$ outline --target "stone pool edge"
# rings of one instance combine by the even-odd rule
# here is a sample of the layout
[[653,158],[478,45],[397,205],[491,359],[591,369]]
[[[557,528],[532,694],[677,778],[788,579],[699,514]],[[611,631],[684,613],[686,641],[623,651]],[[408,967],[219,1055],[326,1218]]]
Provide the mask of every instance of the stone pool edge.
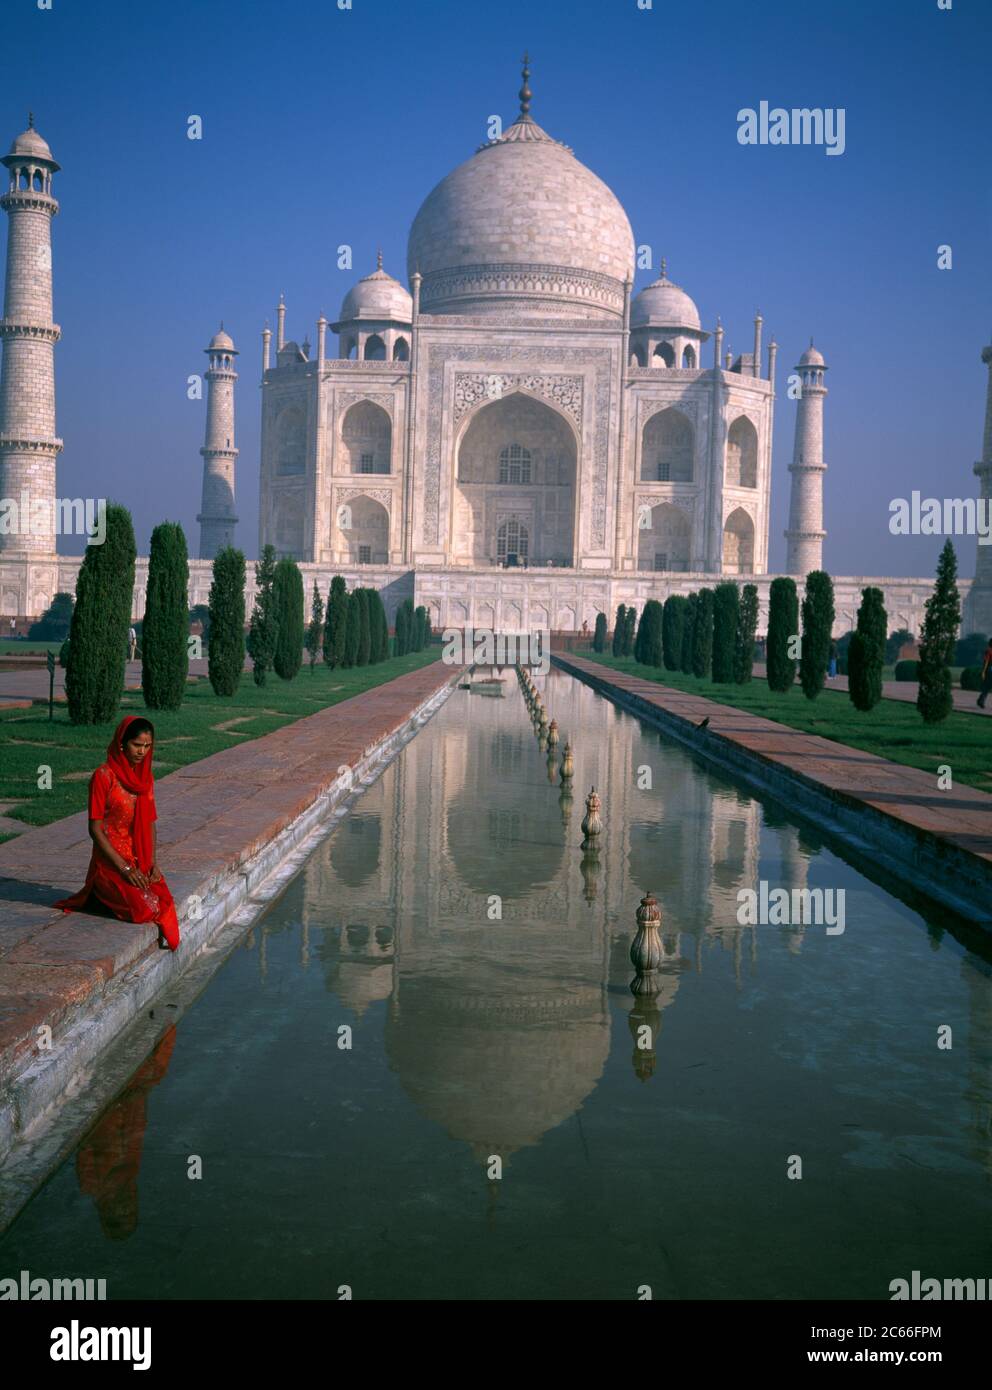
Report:
[[[58,1153],[27,1186],[15,1174],[22,1165],[19,1150],[39,1146],[65,1106],[79,1099],[92,1081],[94,1069],[160,995],[203,963],[206,954],[216,951],[216,969],[234,944],[282,890],[321,841],[456,689],[461,672],[448,669],[444,679],[392,730],[367,749],[346,771],[336,773],[297,817],[219,879],[212,870],[184,896],[182,922],[184,949],[177,956],[153,948],[143,952],[82,1003],[50,1052],[30,1052],[6,1074],[0,1096],[0,1233],[7,1227],[55,1163],[63,1160],[67,1145],[63,1140]],[[210,900],[211,907],[194,920],[185,913],[191,899]]]
[[[692,721],[615,683],[610,667],[603,667],[604,676],[558,653],[551,654],[551,663],[634,715],[650,723],[720,768],[781,802],[788,812],[798,812],[930,899],[965,918],[971,924],[992,932],[992,867],[987,860],[934,831],[913,824],[884,811],[849,792],[841,793],[807,773],[801,773],[742,744],[729,734],[700,728]],[[702,696],[694,696],[701,706],[716,705],[738,716],[742,712]],[[657,688],[683,695],[659,681]],[[847,745],[834,744],[839,751]]]

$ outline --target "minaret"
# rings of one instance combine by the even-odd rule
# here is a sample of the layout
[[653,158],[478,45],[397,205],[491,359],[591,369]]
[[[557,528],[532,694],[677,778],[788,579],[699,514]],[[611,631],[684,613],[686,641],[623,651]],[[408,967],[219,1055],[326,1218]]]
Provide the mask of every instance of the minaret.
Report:
[[[29,117],[28,128],[15,140],[2,162],[10,172],[9,188],[0,201],[9,218],[4,309],[0,330],[4,350],[0,381],[0,497],[17,504],[18,527],[0,536],[0,558],[16,555],[31,559],[55,555],[56,457],[64,445],[55,434],[54,348],[61,331],[52,320],[51,220],[60,208],[51,191],[52,177],[60,168]],[[30,519],[22,517],[27,507]]]
[[823,461],[823,402],[828,390],[822,382],[827,368],[823,357],[810,341],[810,347],[802,356],[796,369],[801,379],[801,394],[797,407],[794,457],[790,469],[792,476],[789,526],[785,533],[788,544],[786,574],[804,578],[809,572],[822,569],[822,544],[826,534],[823,528],[823,476],[826,466]]
[[209,356],[207,416],[204,447],[200,451],[204,461],[201,513],[197,517],[200,527],[200,559],[213,559],[221,548],[233,544],[236,516],[234,512],[234,469],[238,451],[234,444],[234,383],[238,379],[233,363],[238,351],[222,324],[205,351]]
[[974,579],[966,604],[962,633],[977,632],[988,635],[992,632],[992,543],[981,543],[981,532],[992,512],[992,345],[982,348],[981,359],[988,369],[988,378],[982,452],[980,461],[974,464],[974,472],[980,480],[978,511],[979,534]]

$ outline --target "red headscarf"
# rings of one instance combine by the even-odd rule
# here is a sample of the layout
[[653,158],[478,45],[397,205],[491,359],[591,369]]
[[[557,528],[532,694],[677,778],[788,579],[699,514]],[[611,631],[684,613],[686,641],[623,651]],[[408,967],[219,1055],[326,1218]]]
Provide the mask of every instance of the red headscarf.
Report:
[[151,767],[153,752],[153,747],[135,767],[129,762],[123,750],[125,735],[128,726],[139,716],[126,716],[119,724],[107,751],[107,763],[124,789],[136,797],[134,828],[133,835],[138,865],[142,872],[148,873],[152,865],[153,855],[151,826],[157,816],[154,801],[154,781]]

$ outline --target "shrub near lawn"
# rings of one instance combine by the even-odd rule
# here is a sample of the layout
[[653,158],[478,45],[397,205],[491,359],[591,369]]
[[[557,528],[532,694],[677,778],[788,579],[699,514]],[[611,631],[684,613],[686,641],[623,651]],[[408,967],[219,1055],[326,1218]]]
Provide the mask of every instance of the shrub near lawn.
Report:
[[894,680],[898,682],[914,682],[918,680],[918,674],[919,662],[916,660],[904,659],[896,662],[894,673]]

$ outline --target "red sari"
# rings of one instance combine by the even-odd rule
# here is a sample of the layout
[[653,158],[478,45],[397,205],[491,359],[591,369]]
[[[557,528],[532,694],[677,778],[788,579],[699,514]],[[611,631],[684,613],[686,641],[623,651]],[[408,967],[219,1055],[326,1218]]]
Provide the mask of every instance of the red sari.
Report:
[[[136,716],[128,716],[121,721],[108,748],[107,760],[91,775],[88,819],[102,821],[108,841],[121,858],[150,875],[153,861],[152,823],[156,820],[151,749],[136,767],[131,765],[123,751],[124,732]],[[105,856],[99,846],[94,844],[85,885],[77,894],[54,904],[65,912],[84,910],[91,895],[122,921],[158,924],[172,951],[179,945],[179,926],[173,899],[164,877],[141,888],[129,883]]]

